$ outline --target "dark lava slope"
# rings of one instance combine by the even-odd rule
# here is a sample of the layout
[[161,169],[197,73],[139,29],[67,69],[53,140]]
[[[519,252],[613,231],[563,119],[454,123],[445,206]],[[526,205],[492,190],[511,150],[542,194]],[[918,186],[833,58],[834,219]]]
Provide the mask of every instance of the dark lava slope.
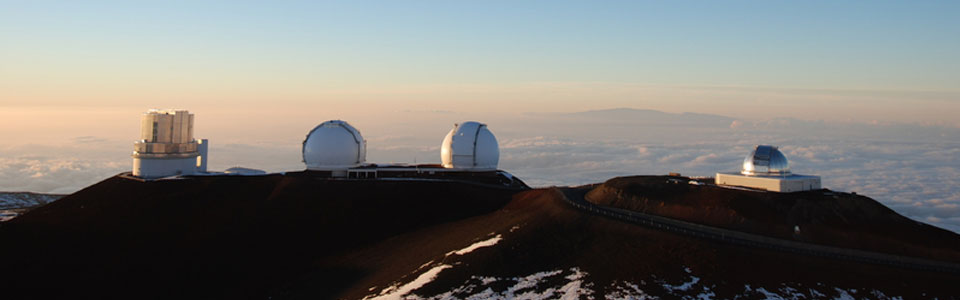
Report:
[[820,190],[792,193],[773,193],[731,189],[710,185],[688,185],[689,178],[662,176],[631,176],[611,179],[593,189],[586,195],[586,199],[596,204],[669,217],[696,223],[790,240],[909,256],[960,262],[960,237],[955,233],[909,219],[870,198],[854,194]]
[[523,188],[494,188],[454,182],[329,180],[314,177],[309,173],[288,173],[284,175],[254,176],[217,176],[148,182],[113,177],[0,225],[0,256],[4,261],[0,278],[0,288],[5,299],[18,294],[30,298],[72,298],[76,297],[156,299],[187,298],[268,298],[307,272],[328,280],[325,284],[311,290],[322,297],[332,295],[371,271],[346,266],[316,267],[310,263],[321,258],[335,256],[407,231],[492,212],[501,207]]
[[[564,193],[585,196],[593,187],[536,190],[500,189],[455,182],[323,180],[302,172],[258,177],[198,177],[185,180],[143,183],[114,177],[0,226],[0,257],[6,259],[0,282],[5,298],[86,298],[355,299],[376,296],[418,298],[554,298],[576,294],[585,297],[737,298],[802,297],[807,299],[846,297],[879,299],[902,296],[908,299],[949,298],[960,295],[959,274],[922,271],[794,254],[728,244],[657,230],[582,211],[567,203]],[[940,236],[940,243],[951,245],[960,239],[956,234]],[[957,248],[940,250],[942,255],[956,255]],[[912,232],[936,234],[936,227]],[[726,189],[714,192],[716,197],[733,197],[725,194]],[[630,191],[647,194],[650,186]]]
[[[781,297],[786,299],[855,298],[883,299],[901,296],[907,299],[951,298],[960,295],[957,285],[960,275],[918,271],[777,252],[708,241],[651,229],[580,211],[566,203],[558,189],[539,189],[517,194],[509,205],[494,213],[402,235],[339,259],[337,263],[378,270],[338,297],[357,299],[379,294],[390,295],[390,286],[403,286],[431,270],[441,270],[432,280],[405,296],[413,298],[471,297],[490,298],[557,298],[573,291],[584,297],[650,299],[645,297],[658,297],[666,299],[692,298],[747,299]],[[500,238],[496,244],[478,248],[462,256],[452,252],[492,238]],[[321,280],[305,280],[300,286],[321,285]]]

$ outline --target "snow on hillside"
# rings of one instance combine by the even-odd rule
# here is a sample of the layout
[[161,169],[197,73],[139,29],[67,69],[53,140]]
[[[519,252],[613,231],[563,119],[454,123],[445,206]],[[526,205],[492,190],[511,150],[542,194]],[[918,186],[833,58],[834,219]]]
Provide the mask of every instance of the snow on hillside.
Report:
[[18,214],[18,213],[12,211],[4,210],[0,210],[0,222],[4,222],[14,218],[19,215]]
[[[419,276],[414,280],[401,286],[399,282],[383,290],[378,294],[365,297],[364,299],[375,300],[388,300],[399,299],[413,291],[434,280],[438,274],[444,270],[452,267],[451,265],[443,264],[439,264]],[[503,238],[499,234],[486,240],[477,242],[464,248],[446,253],[445,257],[449,257],[453,255],[461,256],[469,253],[479,248],[494,246]],[[417,271],[431,265],[432,261],[420,267]]]
[[[460,263],[450,259],[467,255],[481,248],[494,247],[503,240],[503,235],[491,233],[486,239],[461,249],[448,252],[444,255],[443,263],[428,262],[406,276],[406,280],[410,280],[414,274],[421,273],[406,284],[402,279],[383,289],[379,293],[366,296],[365,300],[422,299],[438,300],[443,299],[692,299],[716,299],[715,285],[703,282],[690,267],[683,267],[685,280],[673,282],[653,274],[646,279],[638,282],[616,281],[607,288],[599,289],[590,279],[590,274],[577,267],[564,269],[546,270],[527,275],[504,277],[474,275],[462,283],[449,287],[446,291],[433,295],[418,294],[418,289],[444,276],[443,271],[459,267]],[[748,299],[902,299],[902,297],[887,295],[882,292],[867,288],[844,288],[825,285],[807,286],[797,283],[783,283],[778,287],[774,288],[745,285],[736,296]],[[598,290],[605,290],[604,294],[598,294]],[[377,287],[372,287],[369,291],[374,291]]]
[[11,209],[28,208],[50,203],[63,197],[65,195],[47,194],[42,194],[26,192],[0,192],[0,209]]
[[[418,295],[415,288],[404,290],[407,294],[395,299],[692,299],[717,299],[714,286],[701,283],[698,277],[688,273],[688,281],[672,284],[652,276],[651,280],[642,280],[638,282],[619,281],[608,288],[606,294],[598,295],[594,286],[589,280],[589,274],[576,267],[564,270],[545,271],[519,277],[497,277],[475,276],[461,285],[437,295]],[[783,283],[779,288],[769,289],[745,285],[737,297],[748,299],[903,299],[898,296],[887,295],[880,291],[869,289],[844,288],[821,285],[810,287],[792,283]],[[445,268],[429,273],[430,280],[436,279],[441,271],[451,267],[445,264]],[[418,287],[426,282],[419,282]]]
[[47,194],[42,194],[26,192],[0,192],[0,222],[4,222],[12,219],[16,217],[20,214],[31,208],[46,204],[57,200],[63,197],[65,195]]

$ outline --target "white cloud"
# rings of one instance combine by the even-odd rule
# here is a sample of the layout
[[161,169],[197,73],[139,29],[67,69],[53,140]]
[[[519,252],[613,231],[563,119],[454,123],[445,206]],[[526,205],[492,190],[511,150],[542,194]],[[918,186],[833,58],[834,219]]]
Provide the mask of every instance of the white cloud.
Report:
[[71,193],[118,173],[130,166],[111,161],[83,159],[74,157],[47,158],[43,157],[18,157],[16,158],[0,158],[0,190],[7,191],[30,191],[50,193]]
[[[662,129],[642,128],[627,128],[634,133],[617,132],[592,136],[575,136],[559,134],[552,137],[538,136],[521,143],[515,140],[502,149],[501,167],[514,173],[534,185],[577,185],[604,181],[612,176],[677,172],[687,175],[713,176],[716,171],[736,171],[750,147],[756,144],[778,144],[790,160],[795,173],[822,175],[824,187],[841,191],[853,191],[875,199],[908,217],[960,232],[960,152],[959,131],[935,127],[888,125],[837,124],[783,119],[772,121],[772,125],[724,131],[675,129],[671,137],[649,132]],[[639,137],[633,140],[621,138],[625,134]],[[564,132],[564,126],[551,126],[558,132]]]

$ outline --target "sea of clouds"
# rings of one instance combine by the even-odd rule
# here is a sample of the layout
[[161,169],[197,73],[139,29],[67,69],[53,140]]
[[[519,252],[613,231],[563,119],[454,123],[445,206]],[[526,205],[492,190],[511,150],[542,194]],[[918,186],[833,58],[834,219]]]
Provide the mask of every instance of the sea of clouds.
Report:
[[[529,114],[507,117],[489,117],[487,122],[499,139],[501,153],[500,168],[515,174],[532,186],[577,185],[600,182],[618,176],[675,172],[690,176],[711,176],[720,171],[738,171],[744,157],[757,144],[778,145],[788,158],[795,173],[821,175],[824,188],[861,194],[875,199],[908,217],[960,233],[960,128],[896,124],[835,123],[789,119],[743,120],[710,115],[674,114],[641,110],[618,109],[571,114]],[[87,136],[78,137],[59,146],[13,145],[0,147],[0,191],[28,191],[48,193],[71,193],[131,168],[129,141],[114,141]],[[211,169],[215,170],[238,166],[257,168],[273,172],[301,170],[299,142],[273,143],[218,143],[213,139],[210,152]],[[439,144],[442,137],[437,131],[399,124],[393,133],[368,135],[368,162],[426,163],[439,161]]]

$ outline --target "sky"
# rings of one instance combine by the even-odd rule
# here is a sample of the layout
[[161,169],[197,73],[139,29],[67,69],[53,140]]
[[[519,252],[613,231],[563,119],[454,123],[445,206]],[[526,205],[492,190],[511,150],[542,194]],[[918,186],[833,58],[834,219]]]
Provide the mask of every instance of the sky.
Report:
[[449,110],[503,111],[508,104],[520,110],[576,111],[599,108],[640,106],[675,112],[693,110],[741,116],[784,114],[789,117],[958,123],[949,113],[958,109],[960,66],[960,4],[955,1],[796,1],[468,1],[269,1],[2,1],[0,16],[0,103],[4,107],[136,107],[166,105],[181,107],[233,106],[254,111],[265,110],[265,103],[349,111],[378,106],[390,111],[409,106]]
[[[211,139],[212,169],[244,166],[276,171],[303,169],[298,149],[307,131],[327,119],[344,119],[359,128],[369,142],[369,162],[438,162],[439,141],[454,123],[472,119],[488,123],[501,141],[501,166],[537,186],[597,183],[613,176],[672,172],[703,176],[733,168],[752,144],[780,144],[799,171],[824,175],[825,187],[867,194],[915,219],[960,228],[960,163],[957,159],[960,97],[960,1],[178,1],[0,1],[0,190],[69,193],[130,168],[131,143],[138,138],[140,114],[151,108],[184,108],[196,114],[196,137]],[[574,113],[617,108],[662,111],[647,123],[631,119],[652,117],[635,111],[583,116]],[[720,124],[686,116],[684,112],[722,116]],[[899,184],[876,184],[889,179]]]

